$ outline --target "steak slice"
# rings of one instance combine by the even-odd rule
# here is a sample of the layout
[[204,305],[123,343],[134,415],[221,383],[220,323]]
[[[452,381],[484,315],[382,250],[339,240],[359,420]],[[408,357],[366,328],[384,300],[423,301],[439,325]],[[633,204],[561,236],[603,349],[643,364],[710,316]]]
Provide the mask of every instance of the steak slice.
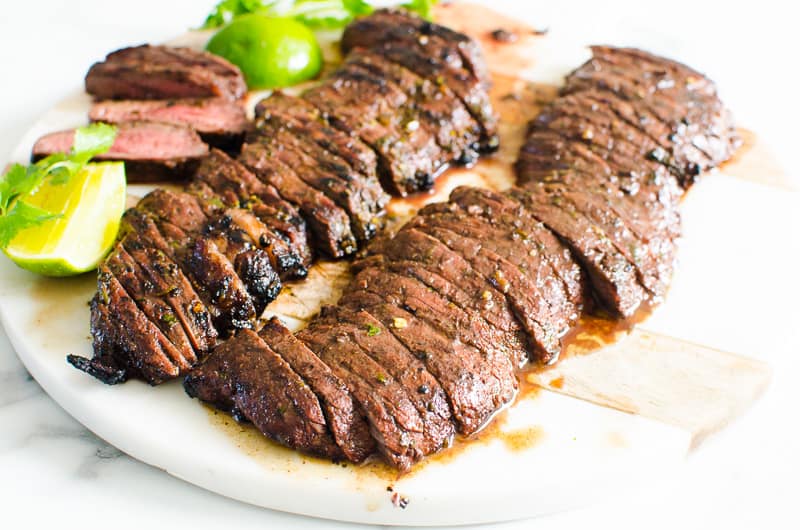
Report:
[[497,363],[487,362],[482,354],[472,346],[446,337],[442,332],[403,308],[384,302],[383,297],[375,294],[359,291],[355,289],[339,303],[354,309],[364,310],[378,320],[410,351],[423,362],[430,373],[438,380],[448,397],[458,432],[467,436],[479,431],[497,411],[512,400],[517,388],[517,382],[507,357]]
[[104,61],[96,63],[88,71],[85,81],[86,91],[97,99],[163,99],[220,97],[230,100],[242,99],[246,94],[247,89],[243,75],[237,67],[220,57],[207,52],[181,47],[142,45],[118,50],[107,55]]
[[[125,162],[126,176],[129,182],[150,182],[162,180],[178,180],[188,177],[194,170],[202,158],[208,154],[208,147],[192,129],[185,126],[162,123],[146,122],[127,122],[119,124],[116,138],[108,152],[94,157],[99,161],[115,160]],[[68,153],[72,147],[74,136],[74,130],[65,130],[48,134],[38,139],[34,145],[32,152],[32,159],[37,160],[54,153]]]
[[345,52],[358,47],[370,49],[392,61],[401,64],[419,75],[439,85],[447,86],[456,93],[483,129],[481,150],[490,151],[498,148],[497,117],[492,110],[487,91],[489,80],[484,58],[477,43],[466,36],[397,10],[380,10],[372,15],[356,20],[346,28],[342,38],[342,48]]
[[297,206],[305,219],[312,237],[312,247],[333,258],[340,258],[357,251],[357,244],[352,232],[347,214],[322,193],[304,183],[291,168],[273,158],[269,148],[259,143],[245,143],[238,159],[253,172],[260,180],[278,190],[282,198]]
[[511,237],[517,244],[529,249],[528,253],[534,253],[551,265],[553,271],[562,281],[568,297],[568,303],[574,307],[577,315],[586,301],[587,295],[583,272],[567,247],[542,223],[530,214],[526,208],[507,194],[474,187],[461,186],[453,190],[450,195],[450,201],[456,203],[471,214],[481,216],[497,228],[512,230]]
[[[367,16],[356,20],[347,26],[342,37],[341,46],[344,53],[348,53],[355,48],[378,48],[386,42],[398,42],[405,43],[416,42],[424,46],[438,45],[447,50],[448,63],[465,67],[483,84],[488,88],[490,81],[485,59],[478,43],[466,35],[444,26],[433,23],[407,10],[395,9],[380,9]],[[441,52],[438,57],[446,57]],[[459,57],[453,56],[454,51]]]
[[413,403],[401,385],[389,375],[387,370],[367,355],[354,343],[351,332],[340,329],[335,325],[328,325],[316,320],[296,335],[303,342],[343,381],[366,415],[372,435],[376,441],[378,451],[393,465],[402,470],[407,470],[425,455],[424,450],[427,446],[424,430],[424,423]]
[[480,152],[491,152],[499,148],[498,119],[493,109],[486,88],[464,68],[455,68],[446,62],[447,58],[443,58],[428,47],[415,41],[410,43],[388,42],[373,51],[393,62],[401,65],[438,86],[449,88],[461,101],[481,128],[479,147]]
[[[429,227],[445,230],[480,243],[483,248],[480,253],[494,262],[494,271],[487,278],[503,290],[513,307],[528,307],[525,311],[526,318],[533,321],[538,335],[531,334],[534,350],[532,359],[542,363],[552,363],[558,356],[561,349],[560,338],[577,320],[581,305],[573,304],[566,286],[549,262],[541,258],[536,247],[523,242],[512,228],[497,228],[488,221],[463,210],[455,203],[442,203],[425,207],[420,213],[419,221],[425,225],[420,230],[430,233]],[[528,294],[520,297],[515,289]]]
[[503,257],[494,252],[484,244],[482,236],[489,237],[484,230],[473,230],[458,219],[446,219],[422,215],[414,219],[414,227],[440,241],[454,251],[462,255],[470,265],[505,296],[518,319],[531,338],[535,347],[537,359],[543,363],[548,363],[559,354],[562,331],[558,325],[551,321],[551,311],[542,286],[536,284],[522,271]]
[[145,196],[136,207],[150,213],[165,222],[175,226],[195,239],[204,239],[213,244],[219,252],[226,256],[251,298],[256,315],[260,315],[268,303],[276,298],[281,288],[281,282],[271,263],[270,256],[257,245],[265,231],[258,229],[264,226],[256,219],[244,211],[235,209],[222,211],[209,220],[196,197],[187,193],[157,189]]
[[[733,125],[730,113],[726,111],[717,97],[715,87],[707,78],[683,65],[636,50],[601,47],[593,47],[593,58],[570,75],[563,91],[569,93],[595,89],[610,92],[622,99],[633,102],[639,106],[644,105],[673,131],[675,145],[691,144],[708,156],[706,161],[698,160],[696,165],[685,166],[679,182],[687,188],[700,172],[716,165],[729,158],[740,142]],[[676,154],[676,148],[663,152],[655,151],[652,156],[661,158]]]
[[469,164],[476,161],[480,128],[459,99],[445,86],[421,77],[399,64],[391,62],[381,55],[364,49],[358,49],[350,52],[347,57],[348,64],[356,65],[386,79],[401,88],[412,104],[420,126],[429,129],[448,158],[463,164]]
[[491,335],[494,347],[504,352],[515,366],[519,366],[528,361],[528,338],[509,306],[505,296],[468,264],[464,258],[436,239],[408,226],[383,245],[373,245],[370,250],[377,253],[360,262],[356,262],[353,267],[356,272],[369,266],[383,267],[415,278],[469,313],[474,313],[489,326],[484,328],[479,322],[472,322],[475,327]]
[[333,127],[323,118],[320,111],[303,98],[291,96],[281,92],[273,92],[269,97],[261,100],[255,107],[256,124],[269,123],[289,128],[300,136],[311,139],[328,151],[344,160],[370,183],[377,182],[377,160],[375,152],[358,138]]
[[603,305],[614,314],[626,317],[632,315],[646,297],[646,293],[637,280],[634,266],[621,255],[602,230],[574,209],[564,200],[538,193],[535,185],[532,190],[515,188],[509,191],[509,195],[524,205],[532,214],[560,237],[571,249],[574,255],[585,268],[595,294]]
[[184,380],[184,388],[189,396],[199,398],[230,414],[238,421],[251,421],[264,435],[289,447],[309,454],[322,456],[337,461],[344,456],[331,436],[318,399],[301,377],[252,330],[242,330],[236,336],[217,347],[205,362],[194,369]]
[[252,328],[257,317],[253,301],[235,270],[234,266],[220,250],[214,242],[203,238],[195,238],[180,228],[166,221],[161,220],[148,213],[134,209],[127,210],[122,219],[121,234],[132,232],[138,233],[144,242],[164,252],[176,263],[191,281],[194,288],[208,309],[215,327],[223,337],[237,329]]
[[[129,233],[120,241],[126,251],[137,264],[147,278],[164,297],[174,312],[175,317],[182,326],[198,358],[202,358],[216,343],[218,334],[211,321],[209,311],[192,286],[190,281],[175,262],[170,259],[164,251],[147,242],[148,236],[143,237],[136,233]],[[130,223],[131,215],[126,219]],[[155,229],[154,222],[151,228]]]
[[238,103],[222,98],[207,98],[203,99],[149,100],[110,100],[95,102],[89,112],[89,119],[94,122],[103,122],[117,125],[135,121],[158,122],[190,127],[197,132],[204,141],[211,145],[230,150],[239,148],[246,132],[251,126],[243,106]]
[[328,425],[337,443],[346,457],[354,462],[360,462],[375,451],[375,442],[371,436],[362,411],[358,409],[346,385],[310,350],[289,331],[277,318],[273,316],[258,333],[262,339],[289,364],[292,368],[308,385],[318,398]]
[[675,179],[663,166],[640,159],[640,163],[595,145],[591,147],[575,140],[567,139],[553,131],[534,131],[520,153],[516,168],[521,185],[530,182],[563,183],[602,195],[620,217],[625,218],[631,228],[641,236],[647,238],[656,233],[676,237],[680,234],[679,217],[677,206],[682,190]]
[[157,384],[179,375],[179,369],[171,360],[181,356],[175,347],[136,305],[119,282],[104,264],[98,268],[98,290],[91,302],[91,320],[90,325],[93,342],[94,356],[90,359],[75,355],[67,355],[67,362],[107,384],[119,384],[132,377],[138,377],[153,384]]
[[358,137],[375,151],[378,157],[378,171],[385,189],[393,194],[403,196],[409,193],[428,189],[432,186],[438,172],[444,169],[442,152],[429,132],[409,125],[412,120],[404,120],[404,114],[397,111],[407,105],[407,97],[400,89],[381,78],[349,66],[346,63],[324,82],[303,94],[303,98],[321,110],[323,115],[332,125]]
[[261,181],[241,163],[231,158],[221,151],[213,149],[207,158],[202,162],[187,190],[199,196],[207,203],[221,202],[218,207],[244,207],[250,209],[277,237],[270,240],[268,245],[261,245],[274,257],[273,266],[282,278],[304,278],[311,261],[311,250],[308,244],[305,223],[296,208],[281,197],[275,188]]
[[307,141],[296,135],[289,129],[264,123],[251,140],[267,146],[276,158],[292,169],[307,184],[322,192],[348,213],[353,233],[360,242],[365,242],[372,238],[382,226],[385,206],[388,199],[377,180],[370,185],[351,169],[345,161],[330,153],[312,141]]
[[423,421],[424,434],[423,439],[424,445],[416,447],[425,454],[431,454],[451,444],[455,431],[451,418],[452,414],[445,394],[438,382],[427,370],[424,365],[405,348],[380,322],[364,311],[354,311],[342,306],[325,306],[317,321],[336,326],[337,330],[346,331],[354,344],[379,365],[385,368],[389,376],[404,388],[406,396],[412,401]]
[[[172,307],[164,298],[168,293],[159,286],[153,284],[131,256],[125,250],[122,244],[118,244],[105,261],[106,266],[128,295],[142,312],[162,333],[172,344],[179,355],[169,360],[182,372],[187,371],[197,360],[193,347]],[[167,353],[174,352],[171,348]]]

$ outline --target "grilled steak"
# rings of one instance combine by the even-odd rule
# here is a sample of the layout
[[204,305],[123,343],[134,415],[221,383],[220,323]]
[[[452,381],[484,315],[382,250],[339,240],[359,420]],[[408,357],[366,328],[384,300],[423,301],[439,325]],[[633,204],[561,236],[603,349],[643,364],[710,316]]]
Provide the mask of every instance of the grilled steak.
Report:
[[237,67],[220,57],[209,53],[192,49],[163,46],[142,45],[118,50],[108,55],[105,60],[94,64],[86,75],[85,84],[86,91],[97,99],[163,99],[220,97],[231,100],[239,99],[245,96],[247,89],[243,76]]
[[275,157],[272,147],[259,142],[252,143],[246,142],[239,157],[239,161],[249,168],[261,181],[279,191],[281,197],[297,207],[305,219],[311,238],[311,247],[333,258],[339,258],[351,254],[357,250],[357,243],[351,227],[348,215],[322,192],[303,181],[294,170]]
[[199,398],[230,414],[239,421],[250,421],[261,431],[268,434],[277,441],[312,454],[338,460],[344,455],[330,434],[319,400],[306,383],[279,354],[274,351],[253,331],[243,330],[236,336],[236,340],[223,343],[215,350],[206,362],[198,366],[184,379],[184,387],[190,396]]
[[139,121],[157,122],[188,126],[196,131],[205,142],[227,150],[238,149],[246,131],[252,126],[246,116],[243,106],[238,103],[222,98],[201,99],[151,100],[107,100],[94,103],[89,112],[90,121],[118,124]]
[[249,141],[266,146],[277,159],[293,169],[295,173],[303,182],[324,194],[348,214],[353,232],[358,241],[365,242],[372,238],[381,227],[384,207],[388,199],[376,179],[370,182],[353,171],[347,163],[314,142],[296,134],[292,129],[264,123]]
[[311,253],[306,232],[306,224],[297,209],[281,197],[275,188],[262,182],[242,164],[216,149],[212,149],[210,155],[204,159],[196,172],[188,190],[202,198],[206,204],[221,203],[218,207],[247,208],[277,236],[261,243],[273,257],[273,266],[283,279],[304,277],[311,262]]
[[369,432],[369,428],[361,411],[354,402],[351,394],[346,385],[310,350],[289,331],[278,319],[273,316],[258,333],[304,380],[317,396],[321,404],[329,427],[335,440],[347,458],[355,462],[360,462],[374,451],[375,443]]
[[[699,169],[722,160],[722,140],[734,145],[727,113],[703,77],[693,84],[680,65],[635,51],[603,48],[603,62],[620,93],[600,84],[600,73],[585,87],[576,83],[532,122],[517,167],[521,184],[502,193],[466,187],[455,188],[447,202],[427,205],[394,234],[378,236],[354,264],[355,276],[335,306],[328,306],[294,337],[275,319],[262,330],[261,339],[307,381],[321,403],[343,403],[337,407],[323,406],[330,432],[347,458],[360,459],[374,448],[361,440],[367,424],[376,449],[389,463],[403,470],[446,445],[453,433],[473,434],[514,397],[517,388],[516,369],[527,361],[542,364],[557,360],[561,339],[583,311],[595,311],[599,302],[616,319],[630,316],[645,302],[661,298],[670,279],[680,227],[677,203]],[[413,71],[372,51],[354,50],[338,79],[307,98],[322,114],[306,108],[292,115],[283,96],[258,110],[265,123],[287,114],[295,126],[303,128],[302,140],[290,140],[281,122],[264,124],[260,133],[286,141],[287,149],[307,152],[307,157],[277,155],[282,141],[271,141],[272,153],[294,168],[337,161],[352,168],[357,157],[344,158],[341,143],[327,143],[317,124],[342,118],[327,114],[322,96],[353,97],[349,90],[358,86],[385,87],[379,95],[412,107],[414,117],[431,137],[436,131],[432,117],[446,115],[440,100],[416,92],[421,77]],[[387,25],[364,39],[404,41],[403,34],[419,35],[419,28],[394,19],[397,29]],[[241,376],[236,368],[228,381],[213,381],[207,400],[229,395]],[[262,403],[280,402],[284,389],[262,387]],[[364,105],[365,115],[378,116],[384,101]],[[385,134],[396,134],[398,129],[390,119],[379,122]],[[279,437],[282,428],[269,424],[261,428],[268,436]],[[469,53],[451,48],[466,71]],[[360,126],[373,127],[370,121],[353,113],[348,117]],[[682,82],[676,87],[651,80],[667,76]],[[282,440],[288,445],[310,452],[308,443]],[[433,42],[454,42],[445,34],[437,34]],[[451,129],[469,131],[468,120],[463,122]],[[250,334],[230,339],[246,345]],[[634,102],[631,87],[645,94]],[[323,188],[306,173],[303,180]],[[697,90],[697,97],[682,93]]]
[[391,61],[397,63],[436,84],[449,87],[461,100],[482,128],[481,149],[489,151],[498,148],[497,119],[492,110],[487,94],[488,78],[484,61],[477,43],[468,37],[438,25],[426,21],[409,12],[400,10],[379,10],[370,16],[359,19],[346,28],[342,40],[342,50],[347,52],[358,47],[370,49]]
[[355,137],[331,126],[323,118],[319,110],[302,98],[291,96],[280,92],[276,92],[261,101],[255,106],[256,123],[273,123],[291,129],[297,134],[305,138],[312,139],[325,149],[344,160],[357,172],[365,177],[366,181],[373,182],[377,177],[377,159],[374,151],[368,146]]
[[[145,122],[127,122],[119,125],[117,137],[109,151],[94,158],[98,160],[119,160],[125,162],[126,174],[129,182],[148,182],[188,177],[198,165],[201,159],[208,154],[208,147],[193,130],[187,127],[163,123]],[[66,130],[45,135],[36,142],[33,148],[32,159],[37,160],[53,153],[68,152],[72,146],[75,130]]]

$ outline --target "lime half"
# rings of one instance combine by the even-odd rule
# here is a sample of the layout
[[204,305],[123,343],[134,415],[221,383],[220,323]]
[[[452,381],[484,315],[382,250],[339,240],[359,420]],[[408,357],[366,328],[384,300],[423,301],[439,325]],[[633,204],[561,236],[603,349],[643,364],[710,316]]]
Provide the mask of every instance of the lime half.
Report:
[[114,244],[125,207],[126,187],[124,164],[120,162],[89,164],[65,183],[55,184],[47,181],[25,199],[28,204],[62,215],[37,226],[20,231],[5,250],[6,255],[20,267],[46,276],[66,276],[78,274],[95,268]]
[[264,89],[290,86],[315,77],[320,71],[322,64],[322,53],[314,33],[306,26],[292,19],[271,17],[255,14],[250,14],[239,17],[215,34],[208,43],[206,49],[210,52],[225,58],[239,67],[245,76],[249,89]]

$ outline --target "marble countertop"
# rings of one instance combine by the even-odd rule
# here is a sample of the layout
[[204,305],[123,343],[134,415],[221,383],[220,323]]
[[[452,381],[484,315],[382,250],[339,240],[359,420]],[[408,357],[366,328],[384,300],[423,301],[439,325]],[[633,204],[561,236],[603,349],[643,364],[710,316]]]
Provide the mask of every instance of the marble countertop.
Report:
[[[352,526],[264,510],[209,493],[128,457],[81,426],[48,397],[20,364],[4,333],[0,330],[0,515],[8,528],[53,525],[128,528],[145,526],[211,528],[233,523],[239,528],[342,528]],[[777,2],[750,3],[735,7],[727,3],[681,1],[655,7],[642,2],[617,2],[610,4],[571,2],[532,3],[495,0],[490,4],[520,14],[537,27],[545,27],[566,38],[638,45],[681,59],[706,72],[722,86],[723,96],[742,124],[759,134],[800,184],[800,166],[789,158],[797,151],[796,52],[800,47],[792,15]],[[535,520],[500,524],[495,527],[554,529],[579,527],[650,528],[798,528],[800,518],[795,505],[800,464],[795,406],[800,402],[800,386],[794,382],[800,350],[800,329],[791,323],[768,359],[775,370],[775,380],[765,396],[739,420],[688,456],[685,466],[668,479],[655,479],[648,487],[600,504]],[[113,2],[45,0],[4,5],[0,25],[0,62],[4,67],[0,116],[0,160],[4,163],[21,133],[49,106],[80,85],[87,66],[108,51],[132,43],[164,40],[200,23],[214,0]],[[760,338],[774,333],[772,329],[731,329],[715,346],[743,353],[770,343]],[[694,330],[689,327],[675,332],[690,339]],[[764,308],[740,308],[743,313]],[[786,237],[799,237],[793,230]]]

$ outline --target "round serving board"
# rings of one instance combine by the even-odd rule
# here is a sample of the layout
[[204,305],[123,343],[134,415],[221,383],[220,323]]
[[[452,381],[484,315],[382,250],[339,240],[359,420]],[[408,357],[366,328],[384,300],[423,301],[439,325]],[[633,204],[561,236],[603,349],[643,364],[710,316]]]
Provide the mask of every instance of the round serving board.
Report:
[[[71,279],[45,279],[19,269],[6,259],[0,259],[0,318],[15,349],[32,376],[69,413],[103,439],[132,456],[191,483],[226,496],[268,508],[319,517],[364,523],[418,525],[461,524],[506,520],[539,515],[595,501],[658,478],[676,469],[692,446],[734,417],[758,395],[769,381],[769,369],[762,362],[663,336],[671,324],[698,312],[697,301],[724,310],[726,302],[703,296],[717,282],[735,282],[747,275],[751,261],[726,259],[732,233],[763,234],[754,245],[772,249],[776,263],[797,263],[798,245],[775,244],[781,233],[771,227],[788,222],[774,213],[791,211],[792,197],[718,172],[694,188],[684,206],[685,230],[680,268],[668,301],[657,310],[654,321],[662,334],[638,330],[629,337],[592,355],[570,357],[551,371],[531,375],[515,405],[504,412],[478,439],[460,443],[401,477],[380,463],[341,465],[305,457],[274,444],[249,428],[186,397],[178,381],[153,388],[136,381],[110,388],[68,366],[66,353],[91,356],[88,302],[95,290],[94,273]],[[538,51],[548,49],[547,65],[560,64],[562,75],[581,61],[579,42],[556,57],[529,29],[484,8],[461,4],[440,8],[439,19],[485,40],[486,28],[514,28],[526,36],[510,47],[484,42],[498,84],[494,99],[514,101],[517,106],[503,109],[506,146],[494,160],[451,174],[427,201],[443,197],[456,183],[502,187],[509,184],[508,162],[515,156],[514,133],[523,127],[528,115],[518,113],[527,99],[502,97],[505,91],[536,95],[549,93],[547,85],[530,84],[518,77],[530,68]],[[309,280],[294,285],[270,308],[295,326],[314,313],[320,302],[336,296],[336,288],[346,275],[346,266],[322,263],[314,268]],[[90,99],[80,94],[54,107],[23,137],[14,158],[25,161],[35,138],[47,132],[84,123]],[[794,302],[777,289],[742,291],[761,307],[782,307]],[[420,200],[394,202],[392,207],[399,216],[413,212]],[[555,82],[558,69],[550,67],[544,81]],[[743,203],[749,205],[747,220],[738,214]],[[131,186],[131,192],[138,196],[147,189]],[[535,112],[535,96],[526,112]],[[798,226],[796,213],[788,220]]]

